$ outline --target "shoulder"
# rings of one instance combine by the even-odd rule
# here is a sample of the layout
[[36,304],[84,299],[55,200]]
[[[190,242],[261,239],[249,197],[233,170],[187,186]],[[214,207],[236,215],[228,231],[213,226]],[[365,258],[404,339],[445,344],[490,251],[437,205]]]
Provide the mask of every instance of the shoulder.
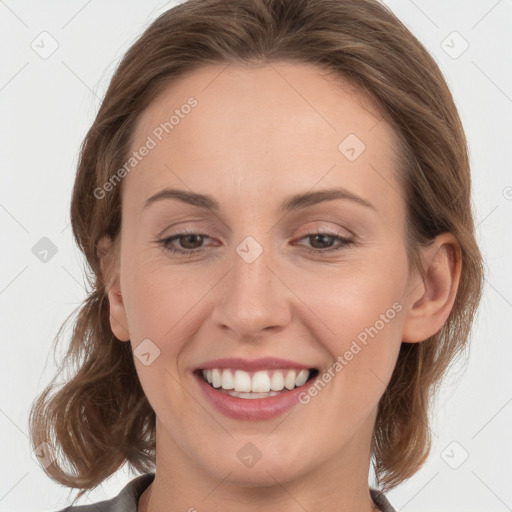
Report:
[[144,491],[154,480],[155,472],[141,474],[133,479],[124,486],[117,496],[109,499],[94,503],[82,505],[72,505],[54,512],[136,512],[139,498]]

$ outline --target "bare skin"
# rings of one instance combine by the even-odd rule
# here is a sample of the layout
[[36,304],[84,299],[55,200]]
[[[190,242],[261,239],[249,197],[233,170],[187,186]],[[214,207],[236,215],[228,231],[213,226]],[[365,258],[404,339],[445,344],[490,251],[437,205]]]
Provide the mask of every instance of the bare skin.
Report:
[[[402,341],[417,344],[437,332],[445,322],[453,305],[461,271],[456,239],[446,232],[422,251],[427,277],[409,271],[404,238],[406,208],[397,181],[393,130],[352,87],[312,65],[282,62],[248,69],[237,65],[204,67],[170,86],[141,114],[132,149],[140,148],[157,127],[192,96],[199,102],[123,180],[121,251],[117,277],[109,291],[112,330],[118,339],[135,347],[148,337],[161,353],[148,367],[134,357],[139,379],[157,417],[156,479],[139,500],[138,512],[188,511],[289,512],[346,510],[364,512],[374,510],[368,487],[371,439],[379,401],[391,377]],[[388,320],[362,348],[307,405],[298,404],[282,416],[270,420],[242,421],[219,414],[203,397],[191,372],[202,362],[222,357],[260,358],[266,355],[291,359],[326,372],[367,327],[374,326],[384,313]],[[327,201],[282,215],[278,207],[288,196],[340,186],[374,205],[370,207],[348,198]],[[157,201],[144,209],[144,201],[167,186],[212,196],[221,206],[217,213],[172,199]],[[203,251],[190,257],[170,253],[156,241],[185,231],[208,235],[193,242],[183,238],[172,241],[171,247],[187,251],[198,248]],[[337,147],[351,133],[365,144],[365,150],[352,162]],[[248,235],[255,239],[264,251],[249,264],[235,250]],[[256,446],[262,458],[250,468],[241,463],[236,453],[249,442]],[[353,244],[343,245],[333,238],[314,239],[315,232],[353,239]],[[314,254],[307,251],[338,246],[341,250]]]

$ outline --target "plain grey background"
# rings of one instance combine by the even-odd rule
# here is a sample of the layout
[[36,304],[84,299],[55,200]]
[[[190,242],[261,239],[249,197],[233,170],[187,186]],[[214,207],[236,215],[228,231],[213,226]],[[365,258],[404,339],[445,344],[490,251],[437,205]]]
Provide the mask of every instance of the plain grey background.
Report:
[[[44,512],[67,506],[68,490],[49,479],[34,459],[28,440],[28,413],[31,403],[54,374],[53,340],[64,319],[84,298],[84,260],[73,242],[69,221],[69,204],[80,142],[91,124],[118,60],[155,17],[172,6],[175,2],[121,0],[28,1],[0,0],[0,40],[3,58],[0,70],[0,165],[2,176],[0,191],[1,252],[0,303],[2,333],[0,425],[1,438],[0,509],[4,511]],[[473,178],[473,192],[478,239],[487,264],[484,295],[473,332],[467,367],[457,364],[452,368],[436,404],[431,425],[433,445],[427,464],[414,476],[387,496],[397,511],[501,512],[512,509],[512,384],[511,359],[512,273],[510,269],[512,204],[512,175],[509,154],[512,138],[512,2],[508,0],[463,1],[391,0],[385,1],[435,57],[452,89],[469,141]],[[115,496],[134,475],[123,469],[78,502],[84,504]],[[37,255],[40,247],[51,248],[45,263]]]

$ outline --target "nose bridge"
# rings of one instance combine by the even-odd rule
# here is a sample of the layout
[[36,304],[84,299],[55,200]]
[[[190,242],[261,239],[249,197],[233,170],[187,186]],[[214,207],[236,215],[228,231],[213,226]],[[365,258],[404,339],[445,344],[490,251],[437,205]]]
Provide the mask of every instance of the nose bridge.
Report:
[[268,244],[260,237],[261,242],[252,236],[247,236],[236,248],[236,255],[233,262],[232,277],[233,286],[237,293],[241,292],[248,295],[249,298],[260,292],[265,292],[270,285],[271,277],[271,273],[269,269],[271,257],[271,251]]
[[271,244],[268,238],[258,237],[261,242],[252,236],[248,236],[236,246],[231,269],[227,276],[227,283],[222,292],[222,296],[215,307],[215,320],[217,324],[233,330],[238,337],[250,338],[255,336],[264,329],[282,327],[289,319],[289,306],[283,293],[285,289],[272,270],[273,262]]

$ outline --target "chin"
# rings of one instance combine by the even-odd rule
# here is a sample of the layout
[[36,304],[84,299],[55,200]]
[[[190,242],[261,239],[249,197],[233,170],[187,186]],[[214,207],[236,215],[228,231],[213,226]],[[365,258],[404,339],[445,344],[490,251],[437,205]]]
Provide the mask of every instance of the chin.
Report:
[[[280,449],[274,449],[268,439],[264,448],[265,441],[242,441],[238,440],[233,442],[233,448],[225,451],[222,457],[218,455],[223,451],[218,450],[209,454],[208,460],[204,460],[205,451],[201,451],[202,466],[213,478],[238,486],[250,488],[255,487],[269,487],[299,478],[308,472],[308,461],[305,453],[295,454],[285,446],[281,445]],[[294,447],[298,448],[297,443],[292,443]],[[195,459],[200,465],[201,460]],[[260,446],[260,451],[256,446]]]
[[265,462],[261,459],[256,465],[251,468],[245,468],[240,465],[226,464],[225,468],[218,466],[211,467],[211,473],[213,477],[226,484],[248,488],[253,488],[272,487],[280,484],[284,485],[288,481],[295,479],[299,476],[294,470],[293,474],[290,470],[291,466],[287,463],[282,461],[274,463]]

